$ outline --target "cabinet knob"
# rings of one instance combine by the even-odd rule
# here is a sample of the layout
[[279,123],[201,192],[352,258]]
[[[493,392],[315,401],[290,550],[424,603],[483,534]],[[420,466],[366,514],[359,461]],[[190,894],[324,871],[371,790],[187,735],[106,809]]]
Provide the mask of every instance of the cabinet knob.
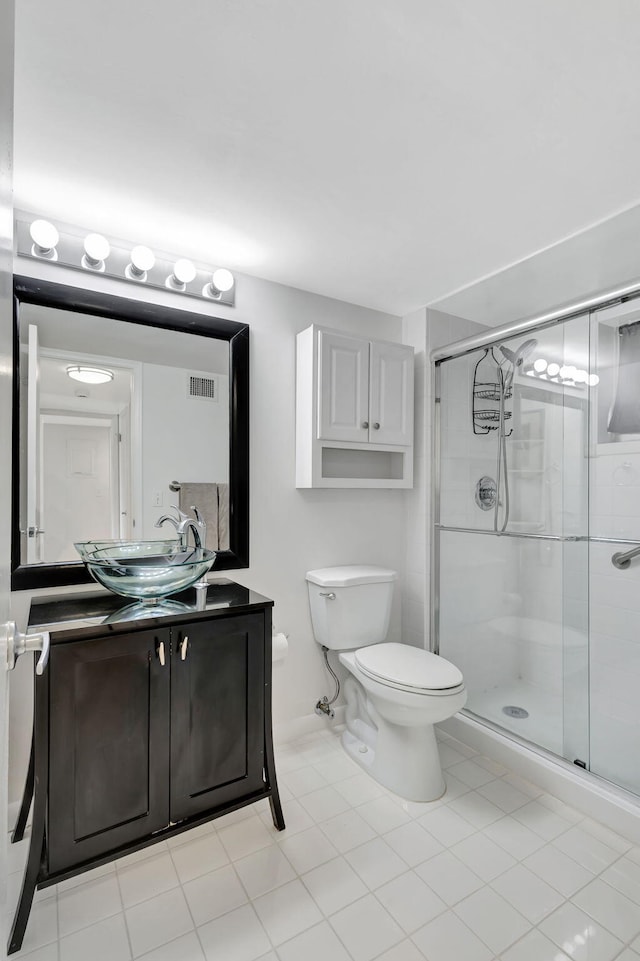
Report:
[[376,422],[373,425],[373,429],[375,430],[379,430],[380,428],[380,423]]
[[165,646],[163,641],[159,641],[156,646],[157,654],[160,664],[164,667],[166,662],[165,653]]
[[368,429],[369,425],[369,422],[367,421],[363,421],[362,426],[363,429]]
[[183,639],[180,644],[180,655],[182,661],[186,660],[188,645],[188,634]]

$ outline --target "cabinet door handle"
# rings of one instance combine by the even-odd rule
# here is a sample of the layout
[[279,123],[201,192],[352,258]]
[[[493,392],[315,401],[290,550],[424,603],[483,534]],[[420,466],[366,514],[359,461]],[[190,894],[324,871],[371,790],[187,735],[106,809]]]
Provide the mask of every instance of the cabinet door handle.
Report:
[[369,422],[367,421],[363,421],[362,424],[362,428],[364,429],[368,429],[369,427]]
[[182,661],[186,660],[188,645],[188,634],[183,639],[180,644],[180,655]]
[[157,655],[161,665],[164,667],[166,662],[165,653],[165,646],[163,641],[159,641],[157,644]]
[[373,425],[373,429],[375,430],[379,430],[380,428],[380,423],[376,422]]

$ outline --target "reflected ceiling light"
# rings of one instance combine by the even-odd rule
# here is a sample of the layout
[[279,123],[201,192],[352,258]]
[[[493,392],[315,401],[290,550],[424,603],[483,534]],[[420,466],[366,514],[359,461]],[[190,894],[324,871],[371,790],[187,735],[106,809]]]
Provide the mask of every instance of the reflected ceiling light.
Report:
[[597,374],[588,375],[587,382],[590,387],[593,387],[598,385],[600,379]]
[[55,226],[49,222],[43,219],[37,219],[31,223],[29,230],[31,239],[33,242],[31,252],[33,256],[54,261],[58,260],[58,255],[56,250],[56,246],[59,240],[59,233]]
[[558,375],[560,370],[560,365],[556,363],[552,363],[547,366],[547,373],[550,377],[554,377]]
[[213,271],[211,282],[205,285],[202,291],[203,296],[219,299],[222,294],[228,292],[233,288],[235,281],[232,272],[225,268],[220,268]]
[[536,372],[540,373],[544,372],[547,368],[547,360],[543,358],[539,358],[534,361],[533,367]]
[[173,269],[173,273],[167,278],[166,285],[169,289],[180,290],[184,290],[187,284],[194,280],[196,273],[196,268],[190,260],[186,259],[180,259],[175,262]]
[[147,278],[147,272],[153,268],[155,264],[155,256],[153,252],[149,247],[142,245],[138,245],[131,250],[130,257],[130,262],[125,269],[125,275],[128,279],[140,282],[145,282]]
[[107,369],[83,365],[73,365],[66,368],[66,372],[69,377],[77,381],[90,384],[102,384],[107,383],[113,380],[114,376],[113,372]]
[[100,272],[105,272],[105,262],[109,255],[111,250],[108,240],[102,235],[95,233],[91,233],[86,236],[84,242],[84,254],[82,258],[82,266],[86,269],[94,270]]

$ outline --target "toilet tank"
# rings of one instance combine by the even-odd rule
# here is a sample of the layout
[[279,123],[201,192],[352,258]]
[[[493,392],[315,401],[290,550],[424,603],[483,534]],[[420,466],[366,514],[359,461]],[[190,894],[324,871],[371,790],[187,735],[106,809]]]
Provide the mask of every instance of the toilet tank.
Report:
[[318,643],[332,650],[350,650],[384,641],[388,632],[394,585],[397,575],[396,571],[374,566],[355,565],[320,569],[306,572],[314,636]]

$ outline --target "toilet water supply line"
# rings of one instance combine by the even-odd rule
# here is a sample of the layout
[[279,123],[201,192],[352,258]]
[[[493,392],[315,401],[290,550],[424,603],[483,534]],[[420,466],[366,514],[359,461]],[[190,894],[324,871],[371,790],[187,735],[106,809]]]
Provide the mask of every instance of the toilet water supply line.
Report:
[[335,689],[334,696],[329,700],[325,694],[315,705],[315,713],[320,716],[324,715],[334,719],[335,714],[331,706],[337,699],[340,693],[340,682],[338,677],[330,665],[328,659],[328,647],[322,646],[325,663],[327,669],[334,681],[335,685]]

